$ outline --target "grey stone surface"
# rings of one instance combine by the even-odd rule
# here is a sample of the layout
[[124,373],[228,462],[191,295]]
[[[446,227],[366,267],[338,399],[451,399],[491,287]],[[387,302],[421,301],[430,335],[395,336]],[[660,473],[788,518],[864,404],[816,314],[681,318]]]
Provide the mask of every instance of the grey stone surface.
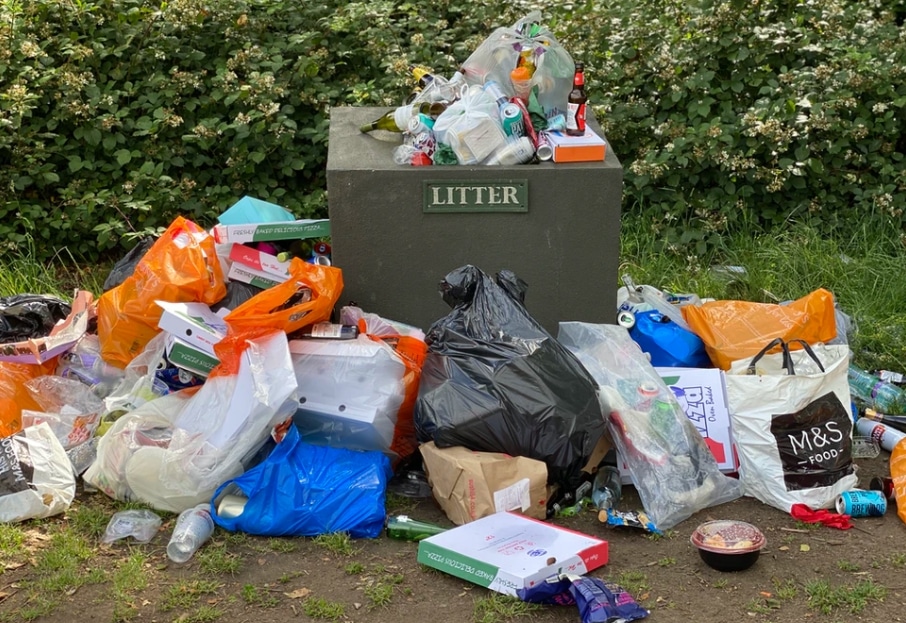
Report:
[[[622,184],[622,166],[609,144],[604,163],[546,163],[512,166],[401,166],[394,163],[391,155],[401,136],[386,132],[360,133],[359,126],[379,117],[388,109],[367,107],[340,107],[331,109],[327,174],[329,213],[334,264],[343,270],[345,286],[339,305],[355,302],[366,311],[425,329],[450,310],[439,295],[438,284],[449,271],[469,263],[492,275],[502,269],[510,269],[527,282],[526,306],[534,318],[556,337],[559,321],[615,322]],[[525,179],[528,184],[528,212],[423,213],[424,182],[459,181],[476,184]],[[591,126],[600,133],[600,129],[592,119]]]

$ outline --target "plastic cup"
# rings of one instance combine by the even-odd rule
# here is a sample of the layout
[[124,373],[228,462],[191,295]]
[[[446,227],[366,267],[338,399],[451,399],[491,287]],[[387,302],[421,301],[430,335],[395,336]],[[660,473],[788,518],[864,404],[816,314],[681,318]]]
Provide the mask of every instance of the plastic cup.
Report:
[[214,529],[214,524],[206,505],[201,505],[182,512],[179,516],[167,547],[167,556],[174,562],[180,564],[187,562],[201,546],[205,542],[211,537]]

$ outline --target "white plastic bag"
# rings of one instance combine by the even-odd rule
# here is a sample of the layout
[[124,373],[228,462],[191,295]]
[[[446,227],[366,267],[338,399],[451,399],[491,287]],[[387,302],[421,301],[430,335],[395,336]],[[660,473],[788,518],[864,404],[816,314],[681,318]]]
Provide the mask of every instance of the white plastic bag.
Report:
[[814,510],[832,507],[840,494],[858,486],[852,463],[852,421],[849,411],[851,401],[848,380],[849,348],[845,345],[822,345],[768,355],[762,354],[784,342],[777,338],[753,358],[733,362],[725,377],[732,428],[740,464],[739,475],[747,494],[788,513],[793,504],[802,503]]
[[515,69],[522,51],[529,51],[536,67],[531,80],[531,87],[536,90],[538,102],[547,118],[566,113],[568,96],[572,87],[575,70],[574,60],[547,28],[540,27],[541,11],[534,11],[511,27],[498,28],[471,54],[461,67],[467,82],[474,85],[481,85],[490,80],[497,82],[508,96],[515,96],[515,91],[510,80],[510,72]]
[[242,473],[248,460],[266,440],[273,426],[291,416],[299,403],[296,394],[297,385],[285,333],[278,331],[251,341],[240,357],[238,373],[234,375],[217,375],[217,368],[196,393],[180,391],[153,400],[119,418],[99,442],[97,460],[85,474],[84,479],[116,499],[143,501],[160,510],[179,512],[208,500],[221,483]]
[[433,130],[437,141],[451,147],[461,165],[472,165],[480,163],[507,141],[499,118],[497,103],[479,86],[464,87],[460,98],[437,117]]
[[649,517],[660,531],[671,528],[700,510],[737,499],[742,495],[742,486],[739,482],[722,474],[704,439],[686,415],[675,397],[624,328],[614,325],[601,325],[576,322],[560,322],[558,340],[579,359],[599,385],[610,434],[619,454],[627,463],[630,475]]
[[69,457],[47,423],[39,423],[11,436],[0,439],[0,523],[21,521],[34,518],[43,518],[61,513],[68,509],[75,495],[75,478]]

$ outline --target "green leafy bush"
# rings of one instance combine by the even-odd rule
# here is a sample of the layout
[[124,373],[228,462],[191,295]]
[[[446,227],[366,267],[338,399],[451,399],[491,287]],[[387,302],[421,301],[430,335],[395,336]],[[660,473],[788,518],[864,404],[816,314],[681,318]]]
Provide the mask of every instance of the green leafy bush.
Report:
[[562,19],[562,38],[575,57],[585,59],[592,98],[610,140],[625,167],[626,206],[643,209],[669,249],[693,248],[700,252],[728,232],[781,227],[790,222],[806,222],[826,234],[845,235],[860,227],[903,231],[906,202],[906,136],[903,132],[906,101],[906,30],[902,27],[904,3],[884,0],[635,0],[623,2],[588,2],[575,5]]
[[481,14],[499,16],[480,6],[468,17],[452,2],[431,3],[431,8],[396,2],[292,2],[277,0],[73,0],[0,0],[0,209],[0,249],[17,251],[31,237],[44,258],[65,246],[77,256],[92,260],[128,241],[130,235],[163,229],[178,213],[207,226],[217,214],[246,194],[283,205],[300,217],[326,216],[325,173],[330,106],[396,104],[405,96],[406,66],[409,62],[429,63],[448,73],[467,51],[473,32],[484,31]]
[[[407,92],[407,63],[426,63],[448,77],[495,27],[512,24],[535,6],[526,3],[290,2],[283,0],[0,0],[0,249],[17,251],[31,238],[43,258],[63,248],[86,260],[121,253],[132,235],[163,229],[178,213],[207,226],[223,210],[245,194],[280,203],[300,217],[326,216],[326,163],[330,106],[398,105]],[[858,227],[903,229],[906,200],[906,139],[901,129],[906,99],[906,47],[901,0],[592,0],[546,6],[544,19],[575,59],[586,62],[589,97],[626,172],[624,210],[642,210],[668,249],[707,249],[728,233],[801,221],[835,236]]]

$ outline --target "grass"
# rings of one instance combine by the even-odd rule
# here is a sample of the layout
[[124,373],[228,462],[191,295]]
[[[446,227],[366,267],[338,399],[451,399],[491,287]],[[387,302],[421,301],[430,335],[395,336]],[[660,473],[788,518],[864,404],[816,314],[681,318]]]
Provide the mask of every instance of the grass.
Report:
[[265,588],[259,588],[251,584],[245,584],[242,589],[241,595],[246,604],[269,608],[279,605],[279,599],[274,596]]
[[235,554],[228,551],[226,542],[219,543],[210,543],[200,550],[195,554],[201,570],[206,573],[212,575],[234,575],[238,573],[241,567],[241,558]]
[[542,609],[540,605],[523,602],[514,597],[497,593],[488,596],[476,599],[473,606],[473,623],[497,623],[518,617],[528,616]]
[[169,587],[165,593],[161,602],[160,609],[165,612],[177,609],[185,610],[195,605],[199,599],[204,595],[215,594],[221,589],[223,585],[216,581],[194,579],[196,580],[181,581]]
[[329,601],[323,598],[317,597],[311,597],[306,599],[303,605],[303,610],[307,616],[316,619],[336,620],[345,616],[345,607],[343,603]]
[[348,557],[353,555],[356,550],[353,546],[351,537],[347,533],[341,532],[321,535],[314,538],[313,542],[317,545],[336,555]]
[[901,569],[906,567],[906,553],[895,553],[890,558],[890,563],[894,568]]
[[886,588],[876,584],[870,579],[865,579],[852,586],[839,586],[833,587],[825,580],[814,580],[807,583],[805,587],[809,607],[827,615],[839,610],[846,610],[854,615],[861,612],[872,602],[882,601],[886,595]]

